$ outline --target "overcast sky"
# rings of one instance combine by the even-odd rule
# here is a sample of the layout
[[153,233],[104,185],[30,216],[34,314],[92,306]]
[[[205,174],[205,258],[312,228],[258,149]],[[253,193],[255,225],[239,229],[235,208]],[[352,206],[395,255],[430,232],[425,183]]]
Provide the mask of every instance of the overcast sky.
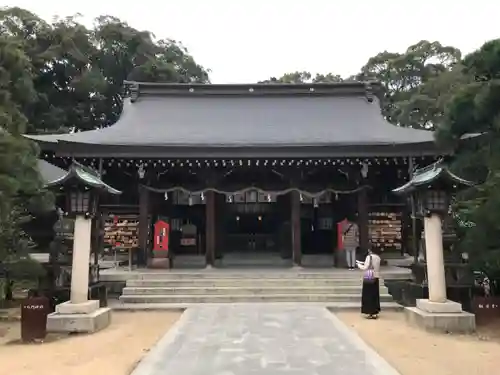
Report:
[[30,10],[49,21],[54,15],[65,16],[81,13],[83,23],[90,25],[96,16],[106,14],[121,18],[135,28],[151,30],[158,38],[170,38],[182,41],[199,63],[210,69],[213,83],[250,83],[294,71],[329,72],[346,76],[356,73],[368,58],[384,50],[402,52],[410,45],[424,39],[458,47],[465,53],[473,51],[487,40],[500,37],[498,18],[500,11],[500,0],[453,1],[449,0],[251,0],[139,0],[135,1],[111,0],[86,0],[80,1],[58,0],[18,0],[10,4]]

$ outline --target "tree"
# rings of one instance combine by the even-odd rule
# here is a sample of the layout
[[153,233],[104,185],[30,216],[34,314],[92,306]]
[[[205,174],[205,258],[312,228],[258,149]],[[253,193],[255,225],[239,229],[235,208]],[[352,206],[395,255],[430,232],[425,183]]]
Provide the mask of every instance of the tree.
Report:
[[49,24],[30,12],[19,8],[5,8],[0,13],[0,32],[21,45],[32,66],[33,75],[32,80],[37,98],[29,106],[21,108],[23,113],[27,118],[28,131],[33,133],[79,131],[99,128],[111,125],[116,121],[121,111],[125,89],[122,81],[129,79],[168,82],[194,82],[209,83],[208,71],[198,64],[181,44],[172,40],[161,40],[156,42],[150,32],[137,30],[117,18],[109,16],[98,17],[93,28],[89,30],[78,22],[78,17],[69,17],[56,20]]
[[146,81],[209,83],[208,71],[198,64],[180,43],[173,40],[155,41],[150,32],[137,30],[117,18],[106,16],[98,17],[93,28],[89,29],[79,23],[77,16],[56,19],[48,23],[29,11],[15,7],[0,9],[0,262],[18,257],[29,248],[30,241],[22,230],[23,224],[30,220],[32,212],[44,209],[44,205],[51,203],[37,169],[37,158],[39,151],[35,144],[22,136],[26,132],[32,133],[80,131],[105,127],[113,124],[121,112],[125,90],[124,80],[131,79]]
[[[493,278],[500,278],[500,128],[500,64],[500,38],[486,43],[480,49],[465,57],[462,62],[464,74],[470,77],[468,83],[457,89],[447,106],[443,125],[438,130],[438,141],[457,146],[457,158],[455,167],[463,172],[467,177],[482,182],[479,186],[464,193],[457,204],[458,211],[463,219],[473,224],[463,230],[463,240],[460,244],[463,250],[471,253],[471,259]],[[468,142],[457,143],[466,134],[483,134]]]
[[301,72],[297,72],[287,73],[278,78],[272,77],[267,80],[258,82],[262,84],[277,83],[289,83],[293,84],[308,83],[336,83],[344,81],[341,76],[330,73],[324,74],[317,74],[314,76],[309,72],[305,71]]
[[30,219],[30,211],[36,203],[42,203],[46,197],[43,188],[43,184],[38,172],[37,165],[38,150],[35,144],[21,136],[26,126],[26,119],[22,111],[24,107],[29,106],[36,97],[32,84],[32,73],[29,59],[24,53],[22,46],[17,40],[1,34],[0,39],[0,183],[0,262],[17,259],[28,250],[29,240],[21,228],[24,223]]
[[[361,81],[368,80],[375,80],[380,81],[385,90],[384,95],[383,111],[384,115],[391,123],[402,126],[407,126],[416,128],[433,129],[440,120],[443,112],[443,101],[436,100],[443,91],[447,92],[456,76],[461,76],[461,69],[454,69],[461,57],[460,51],[454,47],[444,46],[437,42],[422,41],[409,47],[403,54],[384,51],[369,59],[366,65],[362,67],[361,72],[356,78]],[[450,75],[446,78],[441,76],[446,73]]]
[[461,53],[457,48],[442,45],[438,42],[430,42],[424,40],[407,48],[404,53],[400,53],[384,51],[369,59],[358,74],[351,77],[345,78],[331,73],[313,75],[307,71],[288,73],[278,78],[274,77],[259,83],[309,83],[332,82],[366,81],[375,80],[381,82],[383,89],[382,111],[387,120],[395,125],[434,130],[443,120],[445,106],[451,97],[455,89],[465,83],[469,76],[464,74],[460,65]]

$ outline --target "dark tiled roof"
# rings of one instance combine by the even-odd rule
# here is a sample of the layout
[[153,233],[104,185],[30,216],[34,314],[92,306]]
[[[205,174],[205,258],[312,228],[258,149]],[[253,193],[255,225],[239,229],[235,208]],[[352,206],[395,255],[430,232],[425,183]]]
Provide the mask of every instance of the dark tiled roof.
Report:
[[245,147],[320,146],[373,146],[415,144],[433,142],[433,132],[398,127],[390,124],[382,117],[379,100],[372,92],[372,86],[360,83],[350,84],[293,85],[170,85],[138,84],[134,86],[132,98],[125,101],[123,113],[115,125],[104,129],[61,135],[37,136],[31,137],[40,141],[53,142],[61,141],[103,145],[160,146]]
[[60,177],[47,183],[47,187],[61,186],[68,183],[72,183],[76,182],[92,188],[98,189],[105,192],[115,195],[121,194],[121,191],[117,190],[103,182],[100,176],[94,171],[74,161],[67,172],[65,171],[63,175]]
[[39,159],[37,163],[39,172],[44,182],[48,184],[52,183],[54,181],[58,180],[66,175],[67,171],[47,162],[47,161]]
[[444,162],[439,161],[426,167],[415,170],[410,181],[403,185],[393,190],[394,193],[399,194],[405,194],[410,193],[422,186],[428,186],[440,180],[451,185],[474,186],[473,182],[466,180],[452,173]]

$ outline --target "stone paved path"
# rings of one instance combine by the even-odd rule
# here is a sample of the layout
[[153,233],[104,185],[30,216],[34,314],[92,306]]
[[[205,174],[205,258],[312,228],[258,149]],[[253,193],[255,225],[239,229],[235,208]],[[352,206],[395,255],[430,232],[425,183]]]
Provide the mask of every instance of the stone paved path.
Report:
[[398,375],[397,371],[390,366],[337,318],[325,309],[320,307],[284,306],[269,304],[257,304],[244,306],[201,306],[189,308],[174,327],[167,333],[136,368],[132,375],[342,375]]

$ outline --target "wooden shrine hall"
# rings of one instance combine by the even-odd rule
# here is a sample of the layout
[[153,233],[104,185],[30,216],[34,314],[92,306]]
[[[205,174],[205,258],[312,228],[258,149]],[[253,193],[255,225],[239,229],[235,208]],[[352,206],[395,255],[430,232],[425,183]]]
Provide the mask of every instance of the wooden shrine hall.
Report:
[[[379,83],[277,84],[175,84],[127,82],[131,95],[124,102],[122,114],[115,124],[106,128],[69,134],[29,136],[40,144],[43,159],[65,169],[75,160],[96,170],[105,182],[124,193],[101,201],[101,219],[96,222],[97,244],[104,251],[132,251],[138,265],[163,264],[160,260],[168,256],[175,266],[188,258],[212,265],[250,264],[265,259],[276,265],[307,264],[306,260],[316,257],[324,265],[332,266],[341,242],[337,224],[345,219],[357,220],[360,227],[360,246],[363,252],[370,246],[380,248],[384,254],[401,254],[411,247],[413,232],[407,203],[390,191],[409,179],[412,169],[432,163],[445,152],[436,148],[432,132],[398,127],[387,122],[381,114]],[[168,251],[156,244],[168,236]]]

